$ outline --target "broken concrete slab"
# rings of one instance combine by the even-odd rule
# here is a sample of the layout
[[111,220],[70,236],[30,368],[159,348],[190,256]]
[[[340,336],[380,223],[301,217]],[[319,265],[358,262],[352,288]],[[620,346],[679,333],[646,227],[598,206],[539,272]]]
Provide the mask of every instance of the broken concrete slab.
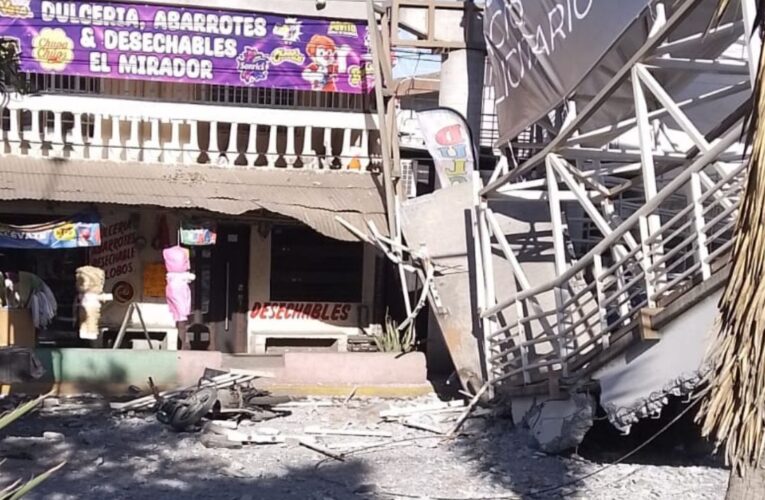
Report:
[[560,453],[579,446],[588,430],[593,426],[596,404],[594,397],[588,394],[573,394],[569,399],[546,401],[534,407],[529,413],[527,418],[533,438],[541,450],[547,453]]

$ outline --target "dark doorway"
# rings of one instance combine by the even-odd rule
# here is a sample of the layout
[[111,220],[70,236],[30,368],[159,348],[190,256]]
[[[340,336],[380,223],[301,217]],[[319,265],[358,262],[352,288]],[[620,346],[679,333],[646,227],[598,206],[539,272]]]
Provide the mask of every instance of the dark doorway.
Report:
[[217,232],[217,243],[212,247],[197,247],[193,249],[192,263],[197,279],[194,286],[194,318],[201,318],[200,322],[206,325],[211,335],[209,348],[229,353],[245,353],[247,349],[247,313],[249,266],[250,232],[249,226],[239,225],[219,225]]

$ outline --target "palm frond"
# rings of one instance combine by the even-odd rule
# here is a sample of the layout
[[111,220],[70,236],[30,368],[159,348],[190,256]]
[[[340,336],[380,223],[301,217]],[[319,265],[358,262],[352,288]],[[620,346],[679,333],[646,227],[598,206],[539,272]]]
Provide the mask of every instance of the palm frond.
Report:
[[[761,52],[750,114],[747,121],[747,143],[751,148],[746,183],[736,226],[730,275],[719,304],[719,314],[716,325],[716,337],[707,357],[711,369],[709,377],[709,391],[705,397],[697,418],[702,424],[702,434],[711,437],[718,447],[723,446],[726,461],[738,474],[751,467],[760,465],[765,447],[765,136],[759,125],[765,122],[765,52]],[[720,0],[716,13],[717,21],[733,3],[728,0]],[[763,34],[763,16],[765,5],[759,1],[756,24]]]

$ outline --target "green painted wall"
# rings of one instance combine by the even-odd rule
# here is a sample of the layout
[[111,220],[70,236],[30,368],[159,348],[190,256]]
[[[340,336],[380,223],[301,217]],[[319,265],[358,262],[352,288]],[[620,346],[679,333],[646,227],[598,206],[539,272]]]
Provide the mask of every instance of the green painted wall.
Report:
[[132,384],[144,387],[149,376],[158,384],[174,384],[177,378],[177,352],[161,350],[147,351],[66,348],[62,349],[39,348],[34,351],[46,370],[45,381],[96,384]]

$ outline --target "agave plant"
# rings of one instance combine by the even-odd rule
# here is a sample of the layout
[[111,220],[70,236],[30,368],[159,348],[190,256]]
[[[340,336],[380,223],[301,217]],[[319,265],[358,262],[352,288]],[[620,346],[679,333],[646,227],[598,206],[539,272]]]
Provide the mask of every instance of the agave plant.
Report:
[[386,312],[384,328],[382,333],[374,336],[373,340],[380,352],[399,352],[404,353],[412,351],[414,347],[415,333],[413,322],[401,330],[396,321]]
[[[41,474],[25,482],[20,479],[13,482],[0,491],[0,500],[15,500],[21,498],[46,480],[53,474],[64,466],[67,463],[64,461]],[[38,406],[48,395],[46,394],[23,404],[8,412],[0,416],[0,431],[31,411]]]

